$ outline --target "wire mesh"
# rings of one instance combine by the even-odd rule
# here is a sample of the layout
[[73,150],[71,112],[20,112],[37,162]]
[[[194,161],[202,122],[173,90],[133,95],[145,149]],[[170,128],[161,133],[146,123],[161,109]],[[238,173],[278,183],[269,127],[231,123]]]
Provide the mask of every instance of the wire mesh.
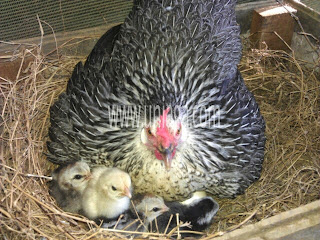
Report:
[[52,33],[53,28],[55,32],[72,31],[120,22],[122,22],[128,14],[132,7],[133,1],[123,0],[75,0],[71,1],[67,0],[21,0],[17,1],[7,0],[0,0],[0,40],[5,41],[35,37],[40,35],[39,25],[37,19],[37,14],[44,24],[42,24],[45,35]]
[[[43,23],[44,35],[51,34],[54,29],[55,32],[72,31],[120,22],[124,20],[132,7],[133,1],[125,0],[75,0],[71,1],[67,0],[20,0],[16,1],[8,0],[0,0],[0,40],[5,41],[35,37],[40,35],[39,25],[37,19],[37,14]],[[317,0],[302,0],[303,3],[320,12],[320,2]],[[238,0],[238,4],[258,1],[260,0]]]

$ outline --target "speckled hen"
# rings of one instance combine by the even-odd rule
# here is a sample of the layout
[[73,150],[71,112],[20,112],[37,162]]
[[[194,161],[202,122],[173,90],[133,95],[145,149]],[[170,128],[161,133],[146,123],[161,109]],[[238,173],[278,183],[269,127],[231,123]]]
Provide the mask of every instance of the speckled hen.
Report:
[[69,81],[66,91],[51,108],[51,121],[48,160],[58,164],[65,164],[79,159],[88,162],[91,166],[100,164],[121,168],[130,174],[136,193],[148,192],[159,195],[168,200],[184,200],[194,192],[203,190],[220,197],[233,197],[244,192],[247,187],[259,178],[264,155],[265,134],[265,124],[253,95],[246,87],[237,67],[241,57],[241,43],[235,15],[235,0],[142,0],[135,2],[133,9],[122,25],[113,27],[100,39],[84,64],[77,64]]

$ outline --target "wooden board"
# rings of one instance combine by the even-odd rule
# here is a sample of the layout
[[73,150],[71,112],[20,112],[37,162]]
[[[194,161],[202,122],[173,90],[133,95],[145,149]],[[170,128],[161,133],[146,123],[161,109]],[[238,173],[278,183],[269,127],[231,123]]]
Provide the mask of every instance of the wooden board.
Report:
[[254,48],[262,49],[268,47],[268,49],[277,50],[288,50],[288,46],[290,46],[294,28],[294,20],[290,14],[296,12],[296,10],[288,6],[284,7],[280,6],[271,6],[271,7],[256,9],[253,13],[251,28],[251,36],[250,40],[252,41]]

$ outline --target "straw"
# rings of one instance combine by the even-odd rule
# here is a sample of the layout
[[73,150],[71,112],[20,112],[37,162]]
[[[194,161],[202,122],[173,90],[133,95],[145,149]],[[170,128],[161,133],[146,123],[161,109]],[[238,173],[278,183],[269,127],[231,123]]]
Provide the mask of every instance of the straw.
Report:
[[[79,59],[85,60],[85,56],[65,56],[56,54],[60,46],[50,55],[43,56],[40,45],[25,45],[24,49],[14,53],[14,59],[21,60],[19,70],[16,75],[16,79],[7,79],[0,75],[0,133],[0,167],[0,233],[4,239],[63,239],[124,238],[133,233],[139,234],[140,238],[161,239],[180,236],[184,231],[178,228],[189,223],[181,223],[177,217],[178,227],[166,233],[141,233],[110,229],[103,229],[84,217],[64,212],[57,206],[53,198],[49,195],[46,181],[54,166],[47,161],[45,157],[49,123],[49,108],[61,93],[65,90],[68,78]],[[211,227],[202,238],[209,239],[240,227],[297,207],[319,199],[320,185],[320,131],[319,106],[320,86],[319,65],[309,65],[304,61],[295,58],[294,54],[281,51],[263,50],[250,50],[249,48],[244,50],[239,68],[249,89],[253,92],[266,122],[266,151],[262,174],[260,180],[248,188],[245,194],[234,199],[216,199],[219,203],[220,209]],[[32,59],[26,68],[23,64],[27,58]],[[8,54],[8,60],[13,57]]]

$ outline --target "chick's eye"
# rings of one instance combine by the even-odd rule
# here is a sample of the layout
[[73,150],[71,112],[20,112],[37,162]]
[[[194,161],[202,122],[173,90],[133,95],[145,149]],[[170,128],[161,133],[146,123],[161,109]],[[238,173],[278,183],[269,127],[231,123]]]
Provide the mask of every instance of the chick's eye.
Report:
[[112,185],[112,190],[115,191],[117,190],[117,188],[113,186]]
[[181,131],[181,127],[177,130],[176,135],[180,135]]
[[154,212],[158,212],[160,209],[156,207],[155,207],[151,210]]
[[82,177],[83,176],[78,174],[74,176],[74,179],[78,179],[78,180],[82,178]]

